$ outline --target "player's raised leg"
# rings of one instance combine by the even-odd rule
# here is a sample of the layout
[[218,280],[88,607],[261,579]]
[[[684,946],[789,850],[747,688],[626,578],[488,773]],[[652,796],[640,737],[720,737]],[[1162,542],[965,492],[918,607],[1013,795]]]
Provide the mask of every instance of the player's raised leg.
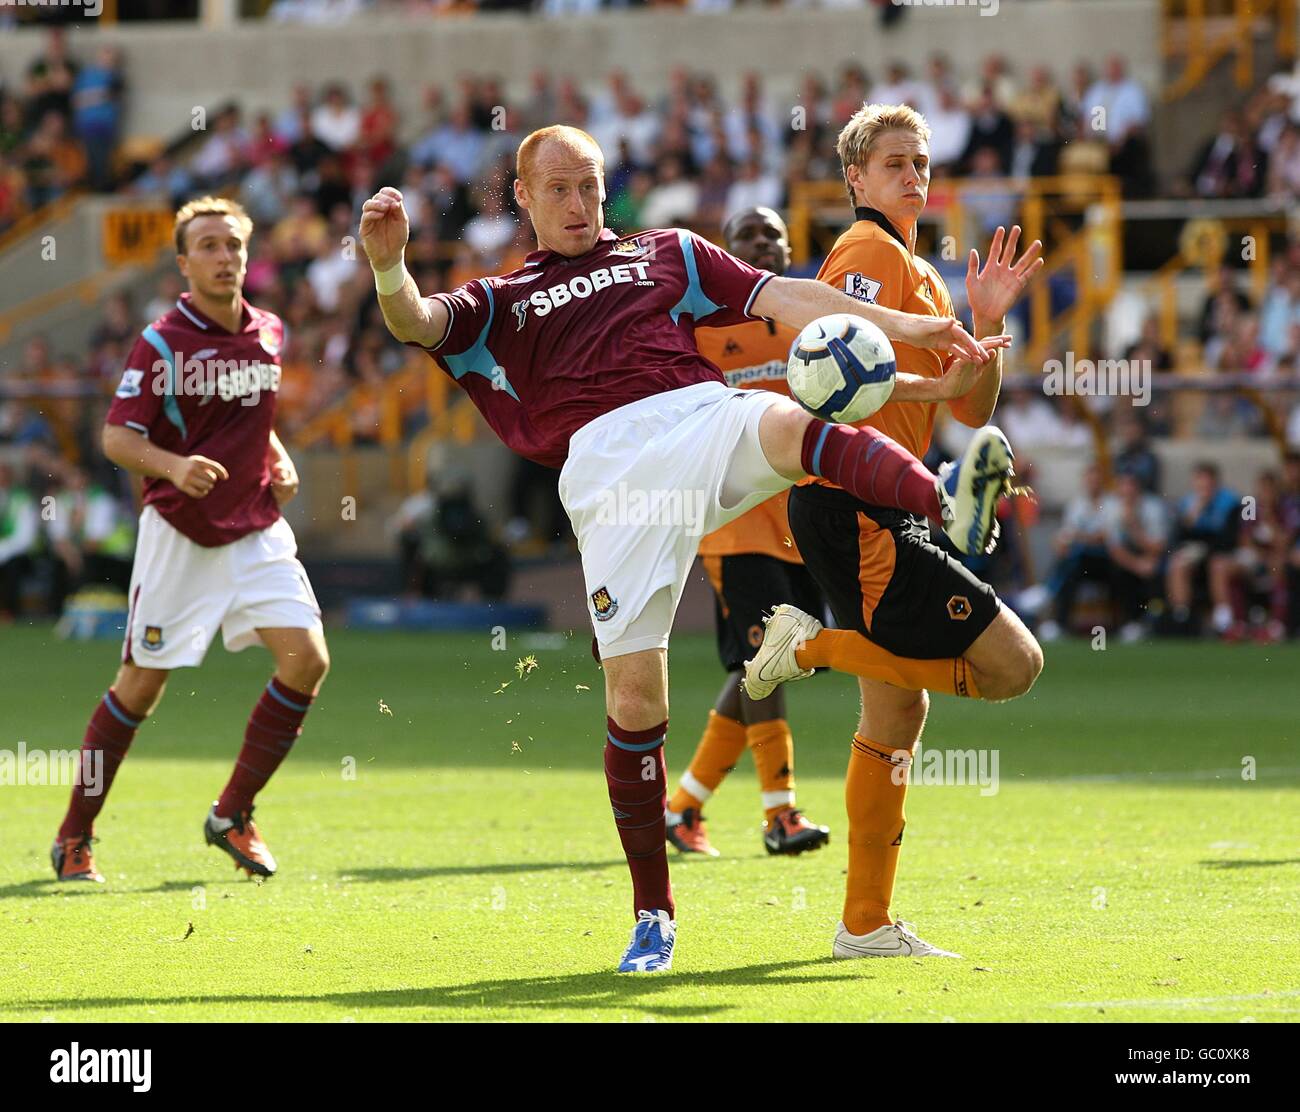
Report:
[[[653,972],[671,969],[676,930],[675,913],[665,842],[666,771],[664,749],[668,720],[667,648],[653,648],[603,658],[606,681],[607,728],[604,765],[611,807],[633,882],[633,909],[637,920],[629,946],[620,964],[618,972]],[[658,599],[650,608],[671,607],[668,599]]]
[[928,470],[913,454],[886,435],[869,426],[856,427],[819,421],[792,401],[783,400],[766,411],[758,428],[762,450],[773,469],[795,481],[809,475],[826,479],[868,504],[898,508],[939,522],[960,552],[971,554],[984,553],[996,538],[994,512],[999,498],[1011,488],[1014,456],[1001,431],[989,425],[977,430],[961,461],[941,478]]
[[273,876],[278,866],[252,818],[255,798],[287,756],[302,731],[302,724],[329,668],[329,657],[322,629],[316,628],[258,628],[257,633],[275,659],[277,668],[252,711],[232,775],[204,822],[205,841],[227,853],[248,875]]
[[141,724],[156,707],[162,696],[168,675],[166,670],[137,667],[130,663],[123,663],[114,681],[97,706],[88,724],[81,747],[79,766],[81,773],[73,787],[68,808],[51,850],[51,860],[57,879],[103,883],[104,879],[95,866],[91,849],[95,820],[102,809],[116,774]]

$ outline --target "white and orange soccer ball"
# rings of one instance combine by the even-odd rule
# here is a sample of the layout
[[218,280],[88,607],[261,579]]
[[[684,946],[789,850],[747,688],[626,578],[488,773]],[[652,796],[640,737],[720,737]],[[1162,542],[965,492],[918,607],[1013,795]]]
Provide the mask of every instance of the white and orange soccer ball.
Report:
[[787,368],[787,379],[792,395],[808,411],[826,421],[852,424],[870,417],[889,400],[895,383],[896,369],[895,353],[889,340],[879,327],[863,318],[849,314],[833,314],[816,319],[804,327],[791,347]]

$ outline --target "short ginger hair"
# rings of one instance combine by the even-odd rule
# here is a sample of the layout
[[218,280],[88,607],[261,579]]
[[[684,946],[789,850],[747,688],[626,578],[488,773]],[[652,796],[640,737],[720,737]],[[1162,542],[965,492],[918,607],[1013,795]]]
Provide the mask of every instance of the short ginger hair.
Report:
[[551,125],[532,132],[519,144],[516,157],[516,176],[527,182],[542,147],[548,140],[553,140],[576,152],[588,152],[594,154],[603,169],[604,157],[598,142],[587,132],[579,128],[567,125]]

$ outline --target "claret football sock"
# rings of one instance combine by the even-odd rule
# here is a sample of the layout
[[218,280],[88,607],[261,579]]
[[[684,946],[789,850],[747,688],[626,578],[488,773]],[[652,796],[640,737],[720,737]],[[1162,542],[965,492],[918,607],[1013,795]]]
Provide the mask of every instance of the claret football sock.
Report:
[[805,473],[833,482],[861,500],[872,505],[894,507],[941,522],[942,514],[935,476],[909,452],[888,436],[869,426],[859,427],[813,420],[808,425],[802,442],[801,463]]
[[787,721],[782,718],[751,724],[746,730],[749,747],[752,751],[759,780],[765,817],[770,820],[779,812],[793,806],[795,801],[793,768],[794,764],[793,737]]
[[81,773],[73,787],[69,807],[59,831],[59,839],[93,833],[94,820],[100,813],[117,770],[128,751],[137,729],[145,718],[127,712],[111,687],[101,700],[89,722],[81,748],[80,767]]
[[217,801],[215,812],[220,818],[231,818],[250,809],[256,795],[265,785],[287,755],[300,734],[303,720],[313,701],[314,696],[296,691],[273,676],[251,713],[244,740],[230,780]]
[[907,784],[905,772],[911,756],[895,758],[895,750],[864,738],[855,732],[850,756],[845,792],[849,824],[849,860],[843,921],[849,932],[858,935],[866,934],[891,923],[890,906],[905,822],[904,806]]
[[929,690],[957,696],[980,698],[972,669],[965,657],[922,660],[897,656],[881,647],[862,634],[852,630],[824,629],[795,652],[795,662],[802,668],[828,667],[838,671],[878,680],[911,690]]
[[633,881],[634,912],[666,910],[672,918],[675,911],[669,875],[665,839],[666,767],[663,753],[668,721],[646,730],[626,730],[607,716],[607,736],[604,754],[606,780],[615,822]]
[[682,775],[679,785],[668,806],[669,811],[679,815],[689,808],[700,809],[736,764],[747,743],[745,726],[740,722],[710,709],[704,732],[687,771]]

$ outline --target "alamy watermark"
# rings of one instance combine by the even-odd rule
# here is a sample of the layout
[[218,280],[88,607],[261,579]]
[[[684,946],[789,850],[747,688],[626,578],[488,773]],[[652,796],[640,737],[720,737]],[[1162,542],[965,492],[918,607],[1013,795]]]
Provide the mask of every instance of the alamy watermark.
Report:
[[20,742],[16,750],[0,749],[0,787],[27,786],[82,786],[86,795],[94,798],[104,791],[104,753],[100,750],[58,750],[28,749],[25,743]]
[[[149,387],[155,396],[184,396],[205,398],[203,405],[215,398],[225,401],[238,400],[243,406],[257,405],[263,391],[278,392],[283,369],[278,365],[257,360],[245,360],[205,358],[204,351],[187,358],[183,352],[177,351],[174,361],[159,359],[152,364],[152,377]],[[125,371],[115,396],[123,399],[140,396],[145,388],[144,380],[146,371],[130,367]]]
[[1130,397],[1132,406],[1146,406],[1150,404],[1152,385],[1152,364],[1150,360],[1130,360],[1126,359],[1100,360],[1076,359],[1072,350],[1065,353],[1065,360],[1053,359],[1044,363],[1043,391],[1047,396]]
[[891,778],[895,784],[920,784],[934,786],[956,786],[979,785],[981,796],[997,795],[1000,787],[999,771],[1000,751],[996,749],[926,749],[919,741],[913,753],[903,748],[893,752],[892,757],[895,766],[891,773]]
[[97,18],[103,13],[103,0],[0,0],[0,7],[59,8],[79,7],[83,9],[83,15],[88,18]]
[[687,536],[698,537],[704,534],[707,495],[703,489],[646,489],[630,486],[624,481],[620,481],[616,488],[606,488],[599,493],[596,523],[600,525],[617,525],[681,527]]
[[997,16],[1000,6],[1000,0],[890,0],[894,6],[905,7],[969,7],[980,8],[980,16]]

